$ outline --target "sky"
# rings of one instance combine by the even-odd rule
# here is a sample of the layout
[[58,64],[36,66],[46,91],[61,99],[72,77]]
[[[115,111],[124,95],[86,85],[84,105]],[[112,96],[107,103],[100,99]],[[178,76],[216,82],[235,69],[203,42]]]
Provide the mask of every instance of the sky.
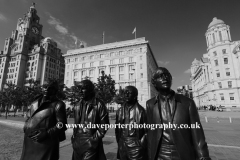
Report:
[[[134,39],[133,29],[136,27],[137,38],[144,37],[149,43],[159,66],[168,68],[173,77],[173,83],[172,87],[175,91],[178,86],[186,85],[190,84],[190,67],[192,62],[195,58],[200,59],[207,50],[205,34],[210,23],[214,17],[223,20],[226,24],[230,26],[230,32],[233,41],[240,40],[240,8],[240,0],[35,0],[37,12],[40,18],[40,22],[43,26],[43,37],[51,37],[57,42],[59,47],[65,54],[67,50],[76,48],[75,43],[77,39],[78,47],[81,40],[87,46],[92,46],[102,44],[102,34],[105,33],[105,43]],[[16,29],[18,18],[23,17],[23,14],[27,12],[32,4],[32,0],[0,0],[0,50],[3,50],[4,40],[11,36],[11,32]]]

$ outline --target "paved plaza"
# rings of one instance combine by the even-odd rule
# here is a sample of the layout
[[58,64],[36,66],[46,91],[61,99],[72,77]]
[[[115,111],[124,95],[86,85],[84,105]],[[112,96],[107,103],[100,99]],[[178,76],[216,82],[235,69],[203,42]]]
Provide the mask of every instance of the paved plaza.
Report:
[[[204,130],[206,138],[209,148],[210,155],[213,160],[240,160],[240,112],[231,112],[233,113],[224,112],[219,114],[219,112],[213,112],[207,111],[209,112],[199,112],[199,113]],[[117,144],[115,138],[114,129],[109,129],[106,135],[103,140],[106,157],[110,160],[116,160]],[[72,130],[69,129],[67,132],[67,140],[61,143],[60,154],[60,160],[70,160],[72,153],[72,148],[70,138],[72,134]],[[0,123],[2,124],[4,123],[18,128],[23,126],[23,121],[13,121],[14,118],[8,118],[12,120],[6,120],[0,117]],[[68,123],[72,123],[72,119],[70,119]],[[111,123],[114,123],[114,120],[111,120]],[[231,116],[231,124],[230,120],[229,116]],[[207,116],[207,122],[205,121]]]

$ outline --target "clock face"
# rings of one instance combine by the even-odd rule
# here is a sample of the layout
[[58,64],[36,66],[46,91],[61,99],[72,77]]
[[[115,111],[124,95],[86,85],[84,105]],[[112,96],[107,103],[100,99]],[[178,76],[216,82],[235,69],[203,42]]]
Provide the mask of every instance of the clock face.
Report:
[[39,34],[39,32],[38,28],[34,27],[32,27],[32,32],[35,34]]

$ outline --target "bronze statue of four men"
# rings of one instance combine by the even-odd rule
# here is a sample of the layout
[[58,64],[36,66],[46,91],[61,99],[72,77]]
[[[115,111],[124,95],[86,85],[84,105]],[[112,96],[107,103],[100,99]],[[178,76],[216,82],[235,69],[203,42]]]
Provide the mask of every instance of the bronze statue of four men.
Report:
[[[176,93],[171,89],[172,81],[172,77],[169,71],[165,68],[159,67],[154,73],[152,77],[152,83],[158,92],[157,96],[151,99],[146,102],[146,111],[138,102],[138,91],[136,87],[132,86],[125,87],[124,95],[125,101],[117,111],[115,123],[117,127],[115,129],[116,140],[118,144],[117,158],[121,160],[210,160],[208,148],[203,130],[194,101],[182,95]],[[48,87],[46,94],[38,96],[32,104],[28,114],[28,118],[24,127],[24,140],[21,160],[55,160],[59,159],[59,142],[65,140],[65,133],[67,120],[64,103],[56,98],[57,88],[57,84],[54,83]],[[89,80],[83,80],[77,85],[80,92],[80,100],[74,108],[74,124],[81,124],[78,127],[73,129],[73,134],[71,139],[73,150],[72,160],[106,160],[102,139],[107,131],[106,127],[87,128],[88,124],[109,125],[109,117],[107,109],[104,103],[96,97],[93,83]],[[154,125],[160,124],[165,125],[174,124],[178,126],[185,124],[191,126],[191,124],[199,124],[200,128],[158,128],[150,129],[142,127],[130,127],[138,125]],[[57,127],[57,124],[61,124],[63,127]],[[126,127],[118,127],[123,124]]]

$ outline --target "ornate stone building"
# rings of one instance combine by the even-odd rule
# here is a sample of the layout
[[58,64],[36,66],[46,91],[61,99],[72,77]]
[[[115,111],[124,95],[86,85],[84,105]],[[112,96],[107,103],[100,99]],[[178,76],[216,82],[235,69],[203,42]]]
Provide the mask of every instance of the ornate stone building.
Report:
[[192,63],[191,68],[191,79],[194,99],[197,106],[211,105],[215,105],[217,106],[221,105],[227,107],[240,107],[240,61],[239,57],[240,53],[240,41],[231,41],[230,27],[221,20],[213,17],[213,21],[209,24],[208,29],[205,35],[207,43],[207,51],[199,61],[195,59]]
[[16,30],[12,31],[12,34],[10,38],[6,38],[3,51],[1,51],[0,58],[0,88],[1,90],[6,82],[15,84],[21,86],[28,85],[28,80],[31,79],[35,80],[39,80],[42,85],[49,78],[54,78],[52,77],[60,78],[64,79],[64,71],[65,67],[64,63],[64,59],[62,56],[61,50],[57,47],[57,43],[50,38],[49,37],[45,38],[42,35],[42,30],[43,26],[39,23],[40,19],[35,8],[35,4],[33,4],[23,18],[19,18],[17,24]]
[[74,85],[74,81],[80,81],[86,77],[86,76],[90,78],[93,82],[97,82],[97,78],[101,75],[101,71],[103,71],[107,74],[110,74],[116,83],[116,89],[119,89],[120,85],[123,88],[128,85],[132,85],[137,87],[139,92],[138,97],[139,103],[143,106],[145,106],[147,100],[155,95],[155,90],[151,83],[151,76],[158,66],[152,51],[148,42],[143,38],[137,38],[137,39],[105,44],[72,50],[67,51],[67,53],[63,55],[65,59],[66,68],[65,69],[65,74],[64,83],[69,87]]

